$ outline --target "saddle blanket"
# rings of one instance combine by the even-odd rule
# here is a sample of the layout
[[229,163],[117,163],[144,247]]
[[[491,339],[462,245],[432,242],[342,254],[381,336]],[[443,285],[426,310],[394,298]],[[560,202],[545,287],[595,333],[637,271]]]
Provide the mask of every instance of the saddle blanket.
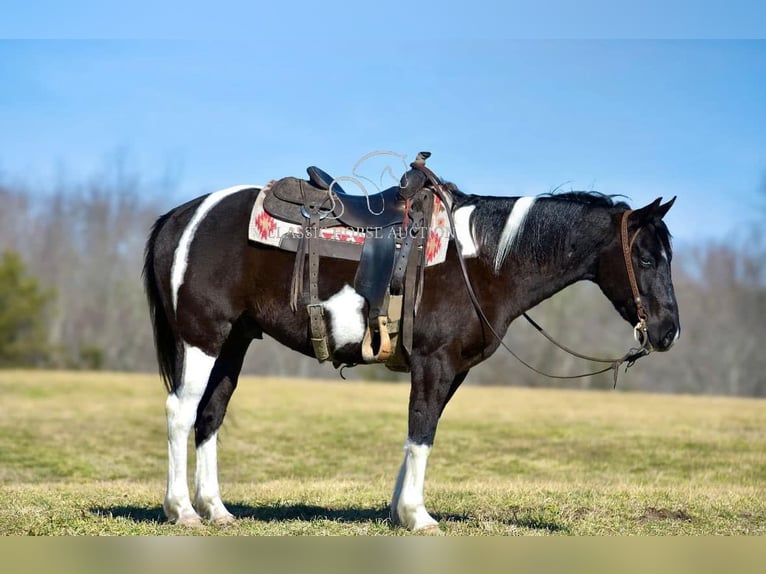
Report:
[[[267,186],[258,195],[252,210],[248,234],[249,239],[254,242],[279,248],[283,237],[300,237],[303,233],[303,226],[275,218],[265,211],[263,204],[265,195],[270,191]],[[445,261],[450,237],[450,226],[445,205],[435,195],[428,239],[426,245],[426,266],[432,266]],[[319,228],[320,237],[325,240],[363,244],[367,236],[371,233],[386,233],[394,231],[383,229],[358,229],[341,226]]]

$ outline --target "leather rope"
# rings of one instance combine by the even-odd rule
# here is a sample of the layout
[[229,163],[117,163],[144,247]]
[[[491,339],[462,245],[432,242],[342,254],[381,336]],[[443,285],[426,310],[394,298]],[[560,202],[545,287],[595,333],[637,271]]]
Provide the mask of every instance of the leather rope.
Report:
[[[425,173],[434,189],[434,193],[448,206],[447,212],[465,285],[470,299],[479,317],[499,343],[504,348],[523,365],[538,374],[555,379],[577,379],[596,375],[612,370],[614,383],[616,387],[620,366],[626,362],[626,371],[640,358],[647,355],[651,352],[647,345],[648,339],[646,332],[645,311],[640,298],[630,255],[631,248],[640,228],[631,240],[627,239],[627,222],[630,210],[623,214],[621,224],[621,237],[623,253],[634,299],[645,317],[639,316],[639,322],[634,329],[634,335],[642,348],[632,348],[622,357],[609,359],[585,355],[574,351],[556,341],[541,328],[527,313],[522,313],[526,320],[550,341],[565,352],[581,359],[608,364],[603,369],[576,375],[555,375],[540,370],[525,361],[508,346],[494,328],[483,311],[471,283],[462,253],[462,247],[457,236],[453,213],[453,207],[447,200],[444,187],[434,173],[427,167],[413,163],[411,166]],[[638,329],[642,330],[644,340],[638,341]]]

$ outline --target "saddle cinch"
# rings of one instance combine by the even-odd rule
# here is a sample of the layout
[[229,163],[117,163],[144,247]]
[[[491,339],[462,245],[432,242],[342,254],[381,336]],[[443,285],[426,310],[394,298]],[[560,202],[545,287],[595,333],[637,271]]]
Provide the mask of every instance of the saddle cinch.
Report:
[[[353,287],[368,303],[367,327],[362,344],[362,356],[365,363],[384,363],[393,370],[409,371],[408,358],[412,348],[413,324],[423,284],[426,244],[434,201],[434,197],[425,162],[431,153],[422,151],[401,179],[400,184],[373,195],[351,195],[345,192],[335,179],[317,167],[308,167],[309,180],[287,177],[271,183],[265,191],[262,208],[275,218],[302,226],[301,233],[280,238],[279,247],[296,253],[291,286],[291,307],[294,312],[304,304],[308,312],[311,341],[316,358],[321,362],[332,359],[323,314],[324,309],[318,295],[321,257],[336,258],[358,261]],[[324,239],[323,232],[335,228],[350,228],[363,235],[363,242],[347,242]],[[309,266],[308,277],[305,272],[306,258]]]

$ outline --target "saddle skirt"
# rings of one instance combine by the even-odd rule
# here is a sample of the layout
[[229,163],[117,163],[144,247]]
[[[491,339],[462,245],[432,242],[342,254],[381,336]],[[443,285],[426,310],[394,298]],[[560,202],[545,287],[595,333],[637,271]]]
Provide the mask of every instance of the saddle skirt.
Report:
[[[305,230],[301,225],[278,219],[264,209],[264,200],[270,191],[270,184],[264,188],[258,194],[251,213],[248,235],[250,241],[274,247],[295,251],[294,246]],[[434,197],[434,205],[430,223],[425,256],[426,266],[433,266],[445,261],[450,237],[451,230],[446,209],[448,209],[438,197]],[[348,248],[332,249],[328,251],[344,258],[359,259],[355,254],[360,253],[366,237],[371,233],[391,233],[390,229],[358,228],[349,227],[339,223],[337,226],[324,226],[316,230],[321,239],[342,244]]]

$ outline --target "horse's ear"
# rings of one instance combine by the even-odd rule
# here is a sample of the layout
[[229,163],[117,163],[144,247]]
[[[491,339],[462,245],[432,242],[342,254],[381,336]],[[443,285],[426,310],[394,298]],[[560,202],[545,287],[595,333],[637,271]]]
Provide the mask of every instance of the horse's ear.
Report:
[[673,198],[664,204],[660,205],[656,210],[655,215],[657,218],[662,219],[673,205],[676,199],[676,195]]
[[[630,219],[637,223],[639,225],[643,225],[650,222],[653,219],[657,218],[656,212],[665,207],[661,205],[662,197],[656,199],[651,203],[641,208],[637,209],[631,214]],[[672,199],[669,203],[672,205]]]

